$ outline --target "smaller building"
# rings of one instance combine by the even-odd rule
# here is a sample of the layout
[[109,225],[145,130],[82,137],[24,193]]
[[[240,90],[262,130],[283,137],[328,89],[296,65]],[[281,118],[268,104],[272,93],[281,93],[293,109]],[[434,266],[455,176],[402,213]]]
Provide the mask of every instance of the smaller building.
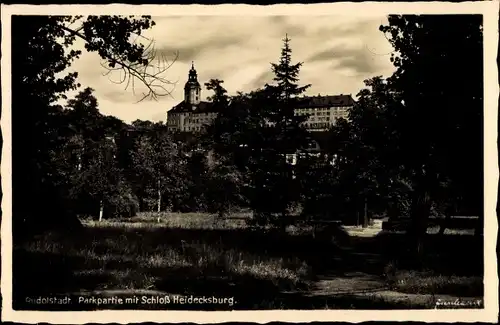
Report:
[[335,124],[341,118],[348,120],[349,109],[353,107],[354,103],[354,100],[351,95],[339,94],[341,95],[317,96],[313,96],[303,97],[299,108],[295,109],[294,115],[306,115],[308,116],[307,120],[302,123],[308,131],[325,131]]

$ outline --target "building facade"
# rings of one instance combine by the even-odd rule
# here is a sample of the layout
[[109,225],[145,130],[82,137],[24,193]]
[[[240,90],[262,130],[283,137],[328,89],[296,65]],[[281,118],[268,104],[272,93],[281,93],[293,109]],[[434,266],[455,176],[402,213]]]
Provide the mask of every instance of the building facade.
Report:
[[320,96],[322,95],[303,97],[299,108],[295,109],[294,115],[305,115],[309,117],[303,123],[305,128],[310,131],[327,131],[331,126],[335,125],[338,119],[342,118],[348,120],[349,110],[354,105],[354,101],[351,95],[345,95],[341,94],[339,95]]
[[[201,87],[197,77],[197,73],[192,63],[184,90],[184,100],[167,112],[167,116],[166,123],[170,131],[191,132],[197,132],[202,130],[204,126],[211,124],[213,120],[218,116],[210,102],[201,101]],[[303,122],[304,127],[310,131],[326,131],[337,122],[339,118],[348,119],[348,113],[350,108],[354,105],[354,101],[351,95],[342,95],[316,96],[312,96],[302,97],[300,107],[295,110],[294,115],[308,115],[307,120]]]
[[196,132],[201,130],[206,125],[210,124],[217,117],[217,113],[213,111],[211,102],[201,101],[201,87],[197,77],[197,72],[192,64],[184,90],[184,100],[167,112],[167,119],[166,123],[169,130],[175,132],[175,131],[186,132]]

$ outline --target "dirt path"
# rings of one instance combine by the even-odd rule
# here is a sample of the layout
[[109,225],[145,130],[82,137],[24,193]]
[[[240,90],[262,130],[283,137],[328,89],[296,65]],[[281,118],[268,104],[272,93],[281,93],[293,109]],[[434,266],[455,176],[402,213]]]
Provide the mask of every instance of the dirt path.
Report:
[[346,273],[342,276],[334,275],[323,275],[315,282],[310,291],[306,296],[313,298],[320,298],[329,299],[335,301],[340,298],[348,298],[353,301],[371,301],[390,306],[406,306],[414,308],[438,308],[446,302],[451,304],[459,302],[465,306],[472,307],[477,306],[479,298],[470,297],[466,298],[449,295],[411,294],[398,292],[390,289],[382,277],[368,274],[361,272],[353,272],[351,273]]
[[[358,300],[376,300],[389,306],[402,305],[414,308],[438,308],[446,303],[452,304],[461,301],[462,306],[477,307],[481,297],[471,297],[465,298],[451,295],[411,294],[391,290],[384,275],[385,260],[382,254],[365,252],[355,245],[348,245],[342,248],[342,254],[334,259],[338,267],[319,275],[306,296],[337,299],[343,297]],[[366,238],[378,235],[382,230],[381,220],[370,227],[364,229],[357,227],[345,227],[347,232],[351,238],[360,237]]]

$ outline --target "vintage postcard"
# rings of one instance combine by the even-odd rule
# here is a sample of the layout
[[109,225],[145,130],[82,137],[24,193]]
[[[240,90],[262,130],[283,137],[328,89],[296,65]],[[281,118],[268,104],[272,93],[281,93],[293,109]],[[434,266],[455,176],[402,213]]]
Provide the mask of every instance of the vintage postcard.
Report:
[[495,212],[498,180],[497,133],[498,105],[498,72],[497,63],[499,7],[498,2],[428,3],[347,3],[294,5],[131,6],[127,5],[2,5],[2,230],[2,320],[26,323],[123,323],[153,321],[212,323],[231,321],[270,322],[359,321],[496,322],[498,314],[498,287],[496,247],[498,225]]

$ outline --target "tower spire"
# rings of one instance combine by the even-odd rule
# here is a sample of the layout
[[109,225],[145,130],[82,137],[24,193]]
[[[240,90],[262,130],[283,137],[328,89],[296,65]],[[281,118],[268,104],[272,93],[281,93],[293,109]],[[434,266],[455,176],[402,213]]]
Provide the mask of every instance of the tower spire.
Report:
[[186,103],[190,103],[192,105],[196,105],[200,102],[201,88],[201,87],[198,81],[197,74],[197,73],[194,67],[194,61],[192,61],[192,66],[190,70],[189,71],[188,80],[184,88],[185,101]]

